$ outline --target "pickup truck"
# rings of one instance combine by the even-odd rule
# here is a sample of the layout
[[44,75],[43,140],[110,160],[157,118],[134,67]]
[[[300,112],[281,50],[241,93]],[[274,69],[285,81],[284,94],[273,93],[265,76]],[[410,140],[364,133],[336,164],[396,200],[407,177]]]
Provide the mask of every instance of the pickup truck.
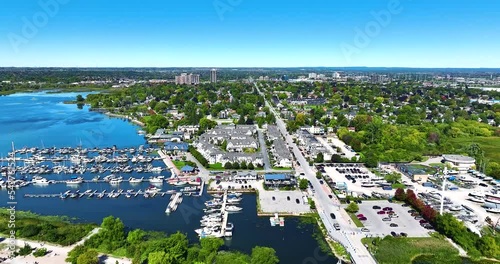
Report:
[[333,226],[335,229],[336,230],[340,230],[340,225],[338,223],[334,223]]

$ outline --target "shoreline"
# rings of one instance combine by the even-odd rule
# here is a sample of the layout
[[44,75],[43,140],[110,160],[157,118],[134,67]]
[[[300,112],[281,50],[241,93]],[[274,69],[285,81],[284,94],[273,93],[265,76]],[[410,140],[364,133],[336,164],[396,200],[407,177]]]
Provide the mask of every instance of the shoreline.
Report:
[[120,114],[116,114],[109,112],[105,112],[104,114],[110,117],[121,118],[127,119],[129,121],[133,123],[142,127],[145,127],[145,124],[142,122],[129,116],[122,115]]

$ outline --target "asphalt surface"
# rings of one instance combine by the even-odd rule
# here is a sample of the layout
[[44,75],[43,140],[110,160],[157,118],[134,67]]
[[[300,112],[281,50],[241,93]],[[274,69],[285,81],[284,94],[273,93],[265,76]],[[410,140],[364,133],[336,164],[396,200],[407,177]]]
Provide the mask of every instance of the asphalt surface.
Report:
[[[398,234],[403,232],[412,237],[429,237],[428,230],[420,226],[419,221],[414,219],[408,211],[411,207],[404,207],[400,204],[391,203],[387,201],[363,201],[363,203],[358,205],[360,209],[356,215],[363,214],[367,219],[366,221],[362,221],[365,227],[371,231],[366,234],[383,237],[387,235],[391,235],[392,230]],[[391,207],[398,216],[397,218],[390,218],[390,221],[384,221],[381,219],[389,217],[387,214],[376,214],[383,209],[373,209],[373,206],[379,206],[382,208],[387,207]],[[397,224],[397,227],[390,227],[391,223]]]
[[[376,262],[362,243],[360,239],[366,235],[359,233],[359,229],[352,225],[349,217],[342,208],[340,210],[340,203],[336,198],[332,199],[322,190],[322,186],[316,178],[315,173],[311,168],[297,146],[293,141],[286,129],[286,125],[281,118],[272,105],[266,100],[265,102],[275,116],[277,125],[280,131],[285,138],[286,143],[291,147],[296,159],[299,163],[306,177],[311,183],[315,190],[318,190],[314,196],[316,203],[317,209],[322,221],[326,228],[330,237],[339,242],[346,247],[346,249],[351,255],[353,263],[368,264]],[[333,228],[333,223],[338,223],[342,229],[338,231]],[[329,215],[334,212],[337,217],[334,221]],[[254,84],[258,92],[265,98],[265,97],[256,84]]]

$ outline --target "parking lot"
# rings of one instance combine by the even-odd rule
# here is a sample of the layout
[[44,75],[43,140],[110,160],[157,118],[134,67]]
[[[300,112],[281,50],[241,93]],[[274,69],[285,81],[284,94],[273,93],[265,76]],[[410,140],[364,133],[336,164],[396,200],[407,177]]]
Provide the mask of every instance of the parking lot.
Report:
[[[380,236],[391,235],[392,230],[398,234],[402,232],[406,233],[410,237],[425,237],[429,236],[428,232],[432,230],[426,229],[420,225],[419,220],[415,220],[408,211],[412,209],[409,207],[403,207],[402,204],[391,203],[387,201],[382,200],[378,201],[363,201],[363,203],[359,205],[359,210],[356,215],[362,214],[367,220],[361,222],[370,231],[366,233],[376,236]],[[382,210],[386,207],[390,207],[397,217],[391,218],[387,214],[390,210]],[[374,206],[379,206],[381,209],[373,209]],[[393,227],[390,226],[391,223],[398,225]],[[376,214],[381,211],[384,211],[384,214]],[[389,219],[389,221],[383,221],[384,218]]]
[[308,202],[304,200],[305,194],[300,191],[277,191],[271,190],[269,191],[259,190],[259,200],[262,213],[274,213],[279,212],[293,214],[309,213],[311,211]]

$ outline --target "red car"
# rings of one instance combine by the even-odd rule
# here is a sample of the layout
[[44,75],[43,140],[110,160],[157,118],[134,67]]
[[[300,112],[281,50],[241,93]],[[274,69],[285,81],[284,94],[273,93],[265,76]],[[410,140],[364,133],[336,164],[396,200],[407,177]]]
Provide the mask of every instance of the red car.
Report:
[[358,218],[363,217],[365,216],[362,214],[358,214],[357,216]]
[[425,224],[429,223],[425,220],[423,219],[418,222],[421,224]]
[[365,221],[368,219],[365,217],[359,217],[358,219],[361,221]]
[[385,214],[387,213],[384,211],[379,211],[376,213],[382,215]]

